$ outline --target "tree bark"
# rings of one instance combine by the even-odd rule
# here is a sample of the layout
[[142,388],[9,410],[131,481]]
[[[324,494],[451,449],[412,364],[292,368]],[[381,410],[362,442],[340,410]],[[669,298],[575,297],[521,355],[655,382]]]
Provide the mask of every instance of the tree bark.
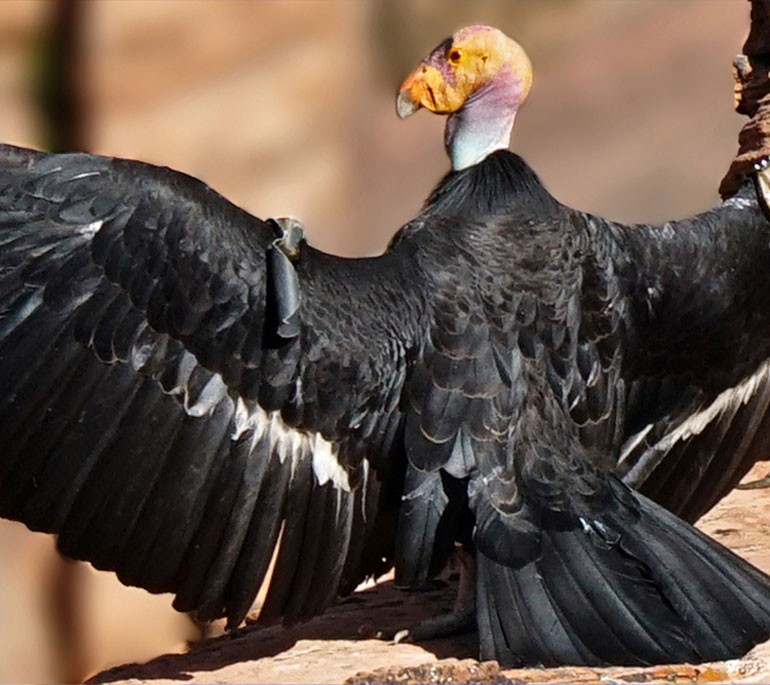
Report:
[[737,155],[720,186],[720,193],[723,198],[728,197],[736,192],[745,176],[753,172],[755,163],[762,157],[770,157],[770,0],[751,0],[751,23],[748,37],[743,47],[743,53],[736,57],[733,64],[735,83],[735,107],[738,112],[751,117],[739,134],[739,149]]

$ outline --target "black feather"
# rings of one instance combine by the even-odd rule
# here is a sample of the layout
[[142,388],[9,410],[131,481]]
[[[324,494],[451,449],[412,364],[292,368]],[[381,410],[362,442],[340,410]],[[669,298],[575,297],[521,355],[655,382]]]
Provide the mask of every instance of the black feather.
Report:
[[738,656],[770,634],[768,578],[610,478],[614,471],[692,519],[714,502],[766,451],[769,274],[765,262],[770,229],[750,186],[712,211],[661,227],[618,225],[569,209],[554,200],[522,159],[504,150],[444,179],[382,257],[342,260],[303,245],[294,259],[270,266],[273,231],[195,180],[164,168],[86,155],[52,156],[1,146],[0,168],[0,513],[57,534],[63,552],[113,570],[126,582],[176,594],[175,607],[239,625],[275,559],[260,622],[305,620],[363,579],[395,565],[397,582],[417,586],[444,566],[455,544],[475,548],[478,561],[478,622],[482,656],[506,663],[650,663]]

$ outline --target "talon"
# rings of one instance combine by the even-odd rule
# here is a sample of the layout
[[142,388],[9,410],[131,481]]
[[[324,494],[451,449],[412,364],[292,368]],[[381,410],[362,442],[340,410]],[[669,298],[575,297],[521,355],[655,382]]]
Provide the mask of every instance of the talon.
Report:
[[358,635],[369,639],[384,639],[385,635],[382,630],[379,630],[370,624],[363,624],[358,627],[357,632]]
[[[476,629],[475,576],[474,558],[472,554],[460,546],[456,551],[456,557],[459,562],[460,577],[457,596],[454,609],[450,612],[431,616],[413,624],[407,628],[378,630],[366,623],[359,628],[359,633],[389,641],[392,644],[407,643],[419,643],[423,641],[467,633]],[[369,633],[364,633],[364,629],[369,629]]]
[[409,629],[403,629],[396,632],[393,638],[393,644],[398,644],[402,642],[407,641],[410,637],[410,633]]
[[746,483],[738,484],[735,489],[744,490],[761,489],[770,487],[770,474],[763,478],[753,481]]

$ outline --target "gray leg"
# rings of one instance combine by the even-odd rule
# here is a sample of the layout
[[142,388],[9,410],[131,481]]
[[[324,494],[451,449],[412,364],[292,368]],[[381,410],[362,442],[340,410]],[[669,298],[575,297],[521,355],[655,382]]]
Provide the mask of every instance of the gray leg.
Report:
[[426,619],[408,628],[397,631],[393,637],[395,643],[407,641],[416,642],[468,632],[475,628],[475,560],[472,554],[462,548],[458,548],[456,554],[460,562],[460,578],[457,597],[453,611],[447,614]]

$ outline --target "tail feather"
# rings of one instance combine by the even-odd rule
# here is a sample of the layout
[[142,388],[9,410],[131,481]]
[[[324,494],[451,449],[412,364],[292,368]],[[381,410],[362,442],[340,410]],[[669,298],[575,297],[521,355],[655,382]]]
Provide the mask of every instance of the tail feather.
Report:
[[478,552],[477,557],[477,609],[482,658],[496,658],[505,665],[537,664],[550,665],[649,665],[659,663],[698,662],[739,657],[770,635],[770,578],[714,541],[644,497],[634,494],[639,513],[629,517],[628,511],[609,515],[602,524],[620,535],[604,538],[576,520],[573,525],[544,525],[540,557],[518,568],[507,567]]
[[770,579],[747,562],[657,505],[640,497],[643,515],[636,536],[628,536],[620,543],[626,552],[639,558],[646,564],[655,567],[664,595],[680,613],[690,619],[687,628],[703,656],[702,660],[731,658],[744,653],[759,642],[767,639],[770,627]]
[[483,614],[491,631],[492,643],[485,639],[484,628],[479,620],[481,656],[483,660],[495,659],[505,665],[542,663],[547,664],[582,663],[590,658],[577,636],[566,627],[553,603],[531,600],[538,597],[539,583],[542,579],[531,565],[525,568],[529,571],[513,575],[509,569],[480,555],[477,582],[488,591],[479,591],[477,613]]

